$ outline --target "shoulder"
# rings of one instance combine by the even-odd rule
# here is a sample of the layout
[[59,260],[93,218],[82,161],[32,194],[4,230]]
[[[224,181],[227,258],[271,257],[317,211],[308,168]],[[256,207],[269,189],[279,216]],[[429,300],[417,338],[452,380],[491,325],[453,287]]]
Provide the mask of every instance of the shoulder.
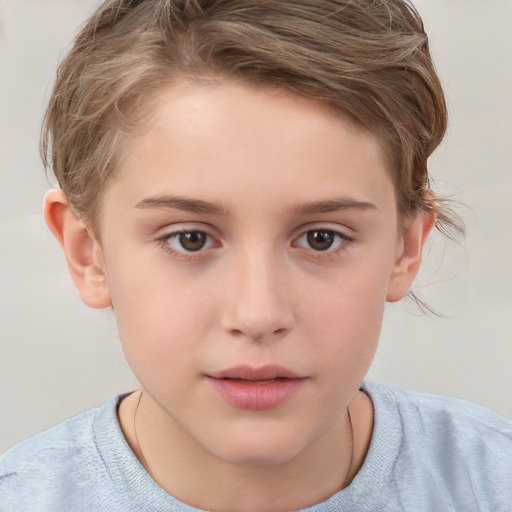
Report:
[[[17,509],[32,510],[36,502],[42,511],[65,504],[67,491],[90,485],[108,475],[95,441],[94,423],[100,409],[93,409],[63,422],[14,446],[0,457],[0,509],[5,510],[1,506]],[[111,400],[103,407],[114,407],[115,402]],[[26,505],[25,500],[30,500]]]
[[18,471],[42,462],[53,463],[54,457],[78,449],[89,441],[96,408],[64,421],[51,428],[33,436],[17,444],[5,452],[0,458],[0,479],[4,476],[6,472]]
[[0,511],[47,512],[70,510],[77,512],[103,511],[108,512],[137,512],[153,510],[183,511],[191,509],[181,504],[157,485],[136,458],[124,437],[117,416],[117,406],[125,395],[119,395],[109,400],[100,408],[91,410],[68,420],[11,448],[0,459]]
[[444,432],[456,432],[460,435],[472,436],[476,435],[487,434],[485,440],[507,443],[512,442],[512,420],[482,406],[461,399],[433,394],[410,391],[391,386],[365,382],[364,389],[372,399],[376,408],[376,413],[399,415],[402,420],[403,428],[417,430],[434,435]]
[[512,421],[481,406],[459,399],[424,393],[413,392],[379,384],[365,383],[363,387],[374,403],[375,415],[374,437],[381,453],[383,445],[387,457],[392,458],[388,482],[405,503],[419,495],[424,502],[434,504],[432,509],[453,510],[488,510],[493,512],[510,510],[512,499]]

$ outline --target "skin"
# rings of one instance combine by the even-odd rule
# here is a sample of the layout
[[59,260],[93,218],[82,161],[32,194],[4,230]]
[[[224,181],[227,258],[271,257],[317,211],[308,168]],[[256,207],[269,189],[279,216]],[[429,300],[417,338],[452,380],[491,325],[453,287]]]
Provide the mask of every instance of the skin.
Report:
[[[372,433],[373,409],[370,399],[358,390],[376,351],[385,300],[398,301],[408,290],[419,267],[423,245],[434,220],[422,214],[403,222],[398,217],[392,172],[376,137],[320,102],[274,89],[253,89],[230,81],[207,85],[178,84],[160,91],[152,103],[152,116],[130,144],[116,179],[105,190],[99,223],[101,242],[73,215],[61,190],[48,193],[45,209],[46,221],[63,247],[73,279],[85,303],[93,307],[113,307],[124,352],[144,392],[135,417],[140,392],[126,397],[119,409],[120,426],[133,450],[159,485],[179,499],[194,506],[214,510],[291,510],[321,502],[350,483],[363,463]],[[256,411],[240,409],[225,402],[208,383],[205,375],[242,364],[258,367],[275,363],[306,378],[296,395],[275,409]],[[175,233],[180,230],[203,233],[207,241],[202,250],[186,252]],[[323,251],[312,245],[306,234],[316,231],[331,233],[332,246]],[[349,406],[353,422],[354,442],[346,414]],[[208,202],[208,208],[197,211],[198,201]]]

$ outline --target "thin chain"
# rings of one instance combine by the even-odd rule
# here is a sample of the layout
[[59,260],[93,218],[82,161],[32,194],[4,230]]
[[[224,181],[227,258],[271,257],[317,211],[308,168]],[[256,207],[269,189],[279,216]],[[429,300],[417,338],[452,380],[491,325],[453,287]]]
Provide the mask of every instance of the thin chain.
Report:
[[138,410],[141,400],[143,394],[143,390],[141,390],[134,414],[133,427],[135,438],[136,443],[138,451],[142,459],[143,464],[149,474],[151,474],[150,466],[149,465],[146,458],[145,457],[142,450],[138,439],[136,427],[136,419]]
[[353,426],[352,419],[349,406],[347,406],[347,414],[350,432],[351,444],[351,451],[350,460],[345,477],[343,485],[343,488],[347,487],[350,483],[350,475],[353,463],[354,455],[354,431]]
[[[354,453],[354,432],[352,419],[349,406],[347,406],[347,415],[349,426],[350,435],[351,443],[351,450],[350,459],[346,474],[344,479],[343,488],[345,488],[350,483],[349,479],[353,463]],[[150,475],[152,474],[149,464],[143,453],[138,439],[136,427],[136,420],[137,414],[142,397],[143,393],[143,390],[141,390],[137,404],[135,410],[133,423],[133,427],[136,444],[139,453],[142,459],[143,465],[147,470]]]

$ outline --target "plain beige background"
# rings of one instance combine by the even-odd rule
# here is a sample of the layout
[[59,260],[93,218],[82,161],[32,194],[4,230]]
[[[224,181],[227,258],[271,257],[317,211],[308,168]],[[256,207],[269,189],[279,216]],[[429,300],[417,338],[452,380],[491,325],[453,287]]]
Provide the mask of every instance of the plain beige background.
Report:
[[[431,40],[434,56],[447,93],[451,117],[447,137],[430,164],[440,192],[453,195],[472,207],[460,210],[468,226],[468,238],[463,248],[435,236],[415,291],[450,318],[439,319],[422,316],[411,304],[390,305],[384,325],[381,344],[369,378],[417,390],[448,394],[472,400],[512,417],[512,213],[512,0],[417,0],[415,4],[423,15]],[[0,450],[69,416],[100,404],[113,394],[133,389],[136,383],[124,361],[111,312],[86,309],[78,300],[59,248],[44,225],[41,213],[42,198],[49,186],[38,158],[38,136],[43,109],[59,58],[80,23],[96,3],[89,0],[0,0]]]

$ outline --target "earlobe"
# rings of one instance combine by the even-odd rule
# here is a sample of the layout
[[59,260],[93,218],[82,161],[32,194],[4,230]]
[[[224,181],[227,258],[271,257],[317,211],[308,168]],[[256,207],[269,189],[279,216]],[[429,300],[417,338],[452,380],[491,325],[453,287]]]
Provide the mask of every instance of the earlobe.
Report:
[[407,221],[404,231],[402,242],[402,249],[393,267],[388,284],[386,300],[390,302],[396,302],[402,299],[407,293],[420,267],[424,245],[435,222],[435,210],[419,211],[415,217]]
[[112,305],[105,273],[100,242],[92,236],[84,223],[74,213],[71,209],[63,190],[55,189],[48,192],[44,201],[44,216],[48,226],[63,249],[71,276],[83,302],[87,305],[94,308],[105,308]]

